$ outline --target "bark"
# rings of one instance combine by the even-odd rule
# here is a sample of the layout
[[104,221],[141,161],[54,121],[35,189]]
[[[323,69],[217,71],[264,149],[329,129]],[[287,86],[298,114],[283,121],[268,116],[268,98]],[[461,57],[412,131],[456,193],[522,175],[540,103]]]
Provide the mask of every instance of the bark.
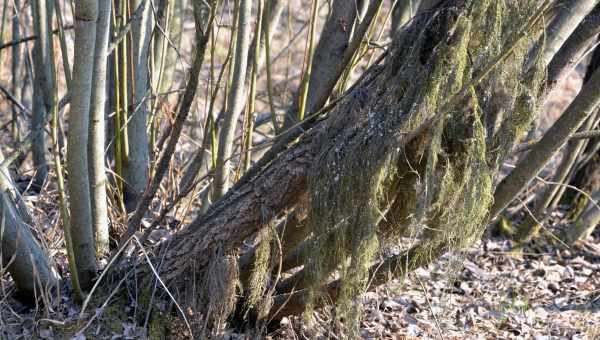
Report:
[[[536,47],[537,50],[543,48],[543,58],[545,65],[549,64],[554,56],[573,32],[574,32],[579,24],[594,7],[598,4],[598,0],[569,0],[567,1],[559,1],[556,5],[560,9],[557,15],[552,21],[546,31],[546,35]],[[534,51],[534,55],[538,52]]]
[[[154,34],[154,60],[152,77],[155,91],[159,93],[168,91],[172,84],[173,77],[177,64],[177,53],[176,49],[180,49],[183,27],[183,17],[185,13],[185,1],[177,1],[161,0],[160,5],[159,15],[157,25],[160,25],[165,32],[167,37],[163,33],[158,31],[158,27],[155,27]],[[171,46],[166,39],[168,36],[169,41],[175,46]]]
[[98,2],[93,0],[83,0],[77,2],[75,9],[75,50],[71,97],[71,110],[69,116],[69,128],[67,153],[68,188],[70,203],[70,213],[72,232],[72,240],[81,288],[85,290],[90,288],[97,273],[97,269],[92,221],[90,195],[90,185],[88,169],[88,137],[90,106],[90,101],[92,90],[92,83],[96,32],[96,22],[98,18]]
[[152,21],[151,9],[148,0],[136,0],[131,3],[131,11],[135,10],[140,6],[144,6],[139,16],[134,18],[131,24],[131,36],[132,64],[134,68],[134,78],[131,86],[133,90],[130,105],[137,110],[129,111],[127,128],[129,153],[124,169],[125,203],[128,211],[132,211],[135,207],[140,196],[148,186],[149,166],[149,155],[147,126],[149,107],[149,101],[144,99],[148,95],[149,85],[149,68],[148,63]]
[[21,219],[13,205],[12,201],[8,198],[5,192],[1,190],[0,195],[0,244],[2,251],[2,268],[7,267],[20,293],[27,299],[34,299],[48,292],[58,284],[59,277],[56,271],[48,262],[48,256],[41,248],[32,234],[29,227]]
[[[22,50],[21,46],[18,44],[11,49],[11,71],[12,75],[11,86],[11,92],[15,95],[17,99],[21,99],[20,92],[20,88],[18,84],[18,75],[20,75]],[[13,1],[14,6],[13,17],[11,26],[12,30],[12,38],[14,42],[21,38],[21,35],[18,14],[18,10],[21,2],[18,0]],[[19,113],[19,109],[16,107],[12,107],[12,114],[11,133],[14,141],[19,143],[20,139]]]
[[8,166],[3,164],[5,159],[0,149],[0,189],[14,204],[19,216],[27,225],[32,226],[34,225],[34,221],[32,217],[26,204],[21,195],[14,185],[12,178],[9,171]]
[[[399,67],[406,50],[397,46],[402,43],[397,42],[395,46],[397,52],[387,61],[385,66],[373,67],[358,85],[339,101],[333,104],[327,119],[321,121],[309,120],[303,124],[303,129],[308,130],[295,141],[299,134],[292,133],[284,136],[231,190],[212,206],[206,214],[200,216],[165,245],[167,252],[163,260],[163,276],[167,281],[180,280],[193,274],[190,271],[192,265],[188,259],[195,258],[193,266],[199,270],[206,267],[212,255],[220,253],[227,254],[266,225],[274,218],[294,207],[307,192],[311,170],[315,172],[317,154],[340,147],[348,142],[345,138],[354,135],[362,127],[359,122],[366,120],[369,107],[375,112],[380,109],[382,117],[400,120],[395,124],[405,124],[410,120],[406,117],[399,117],[387,110],[394,110],[384,103],[397,102],[399,93],[393,89]],[[397,140],[396,147],[407,147],[413,141],[418,145],[422,145],[423,133],[441,116],[435,116],[425,120],[411,128],[411,133],[396,135],[391,133]],[[460,102],[459,97],[466,92],[461,90],[457,96],[446,105],[453,106]],[[414,30],[428,20],[424,17],[420,22],[414,24]],[[421,152],[417,146],[413,156],[417,155]],[[419,75],[428,75],[427,70]],[[361,133],[368,133],[366,128]],[[309,129],[312,124],[316,125]]]
[[235,61],[233,71],[233,77],[232,81],[222,128],[220,132],[219,139],[217,159],[217,165],[215,173],[214,195],[215,199],[221,197],[230,188],[230,176],[231,158],[233,153],[234,141],[239,117],[244,106],[245,88],[245,83],[250,45],[250,37],[251,27],[250,23],[251,17],[252,1],[248,0],[240,0],[239,5],[239,12],[237,20],[237,37],[235,51]]
[[420,5],[421,0],[396,0],[394,9],[393,9],[391,26],[393,32],[403,28],[413,17],[416,13]]
[[[353,214],[371,209],[372,201],[392,202],[403,191],[411,191],[418,200],[412,213],[421,214],[432,231],[424,231],[419,244],[401,255],[391,257],[378,264],[395,273],[402,273],[429,262],[447,251],[466,246],[481,234],[484,219],[491,205],[492,179],[503,160],[520,136],[514,122],[501,125],[496,135],[509,136],[499,142],[491,138],[488,146],[483,135],[483,123],[471,125],[495,107],[488,103],[504,98],[500,92],[478,92],[480,87],[485,90],[495,82],[488,77],[503,77],[506,71],[513,72],[510,80],[526,78],[520,66],[514,67],[511,56],[518,41],[495,54],[487,56],[480,68],[470,68],[465,50],[471,41],[460,39],[473,36],[480,43],[482,26],[470,26],[472,18],[486,18],[482,12],[492,7],[491,2],[457,1],[439,11],[428,11],[404,32],[395,36],[384,64],[371,67],[360,82],[316,116],[312,116],[301,124],[301,128],[280,136],[272,148],[224,195],[206,212],[163,244],[160,277],[178,290],[185,301],[197,292],[198,284],[214,279],[214,265],[234,256],[245,240],[256,235],[296,206],[303,197],[310,197],[309,221],[313,240],[320,235],[314,227],[321,223],[333,227]],[[448,188],[448,196],[459,196],[450,207],[441,201],[424,214],[418,208],[434,199],[421,192],[428,192],[412,180],[400,181],[407,171],[418,172],[417,178],[427,178],[434,181],[449,167],[453,167],[465,186]],[[351,232],[362,233],[364,228],[371,232],[388,209],[384,209],[365,227],[361,219],[326,235],[348,237]],[[518,111],[506,116],[526,125],[528,116],[513,102],[505,101],[503,109]],[[475,203],[464,207],[459,220],[446,219],[444,215],[455,213],[452,207],[462,203],[463,198]],[[529,30],[541,16],[541,8],[524,26]],[[319,212],[328,213],[328,209],[340,212],[338,204],[346,204],[340,213],[320,218]],[[527,99],[535,101],[536,91],[527,88]],[[402,230],[405,226],[400,217],[398,225],[388,226],[393,230]],[[584,109],[592,105],[585,101],[571,110]],[[374,188],[378,198],[361,194]],[[485,111],[479,113],[474,102],[480,102]],[[448,65],[458,65],[456,69],[448,76]],[[377,273],[378,283],[388,276]],[[332,194],[333,200],[324,200],[322,195]],[[464,165],[469,159],[474,161],[467,170]],[[442,195],[434,185],[431,193]],[[440,77],[446,79],[442,86],[437,82]],[[560,138],[564,133],[565,127],[558,130]],[[469,197],[461,196],[464,187]],[[495,67],[507,67],[496,73]],[[485,100],[477,100],[478,96],[485,96]],[[444,161],[432,161],[442,156]],[[338,183],[335,174],[342,176]],[[524,96],[524,92],[510,94]],[[350,198],[343,202],[345,193]]]
[[51,39],[52,35],[51,25],[53,16],[53,1],[35,0],[31,6],[35,32],[37,37],[34,47],[34,71],[35,76],[34,80],[33,111],[31,123],[31,131],[33,132],[32,153],[33,162],[35,170],[34,184],[40,188],[43,184],[48,174],[48,166],[46,163],[46,151],[44,131],[45,118],[54,106],[53,100],[54,96],[53,65],[54,60],[53,55]]
[[572,71],[575,66],[581,61],[587,48],[596,40],[598,34],[600,34],[600,5],[596,6],[577,27],[554,56],[548,67],[548,75],[547,82],[549,87],[552,88],[564,78],[568,72]]
[[[369,0],[366,14],[361,22],[357,20],[357,14],[356,3],[351,1],[336,0],[333,4],[331,13],[325,23],[313,56],[312,69],[308,80],[303,78],[302,82],[308,81],[308,92],[306,96],[305,116],[316,112],[324,106],[331,95],[336,84],[361,43],[365,33],[370,25],[381,2],[380,0]],[[295,97],[290,109],[286,114],[283,128],[289,128],[298,122],[298,109],[300,105],[301,95],[300,90]]]
[[96,249],[99,256],[105,255],[109,249],[109,227],[106,188],[107,177],[105,172],[106,118],[106,112],[105,107],[107,91],[107,68],[108,56],[107,52],[110,28],[111,0],[100,0],[98,4],[98,22],[96,28],[95,50],[94,55],[90,111],[89,146],[89,170],[92,220]]
[[[555,185],[547,185],[541,194],[537,199],[531,213],[527,215],[522,224],[518,227],[517,240],[520,243],[528,242],[531,238],[536,236],[543,223],[547,209],[553,210],[551,203],[556,200],[555,197],[562,194],[565,186]],[[571,139],[566,145],[563,157],[552,178],[552,183],[563,183],[568,182],[568,177],[587,143],[587,139]],[[593,74],[600,65],[600,49],[597,49],[594,54],[585,74],[584,80],[584,84],[588,82]],[[582,132],[588,131],[594,127],[597,123],[597,111],[589,116],[586,121],[579,130]]]
[[[571,226],[565,232],[564,239],[568,244],[572,244],[580,240],[585,240],[589,236],[590,236],[600,222],[600,208],[594,203],[589,201],[585,209]],[[600,198],[600,191],[595,191],[591,197],[596,203]]]
[[167,134],[168,140],[166,145],[157,163],[155,172],[150,183],[137,203],[135,211],[128,223],[127,233],[121,239],[120,245],[134,234],[140,224],[143,217],[150,207],[150,205],[167,170],[182,131],[186,120],[195,97],[199,81],[199,74],[201,69],[212,28],[215,12],[216,1],[212,1],[212,9],[208,19],[204,18],[200,15],[201,7],[204,6],[200,1],[194,1],[194,11],[196,31],[196,49],[190,74],[174,124]]

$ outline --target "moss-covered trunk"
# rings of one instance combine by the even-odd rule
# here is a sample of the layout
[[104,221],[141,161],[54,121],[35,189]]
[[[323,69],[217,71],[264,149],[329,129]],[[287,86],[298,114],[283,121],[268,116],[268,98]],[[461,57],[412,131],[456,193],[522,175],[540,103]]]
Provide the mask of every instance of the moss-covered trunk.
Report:
[[[363,78],[324,114],[306,117],[304,134],[282,136],[279,143],[205,214],[199,217],[167,243],[161,256],[161,277],[180,292],[179,298],[193,308],[219,310],[226,316],[232,309],[230,293],[235,292],[238,274],[237,259],[242,242],[271,227],[304,197],[309,197],[307,224],[311,233],[302,245],[310,247],[312,256],[304,262],[303,284],[307,287],[305,302],[314,305],[323,285],[330,281],[330,272],[337,271],[339,317],[358,315],[349,302],[364,290],[381,244],[395,243],[408,251],[404,262],[399,256],[386,261],[388,269],[397,272],[425,263],[445,252],[468,246],[481,235],[492,201],[493,185],[499,166],[534,118],[543,81],[538,57],[525,61],[541,21],[541,10],[532,1],[479,1],[444,1],[418,18],[405,30],[397,32],[384,62],[369,69]],[[264,274],[264,281],[249,289],[273,294],[273,277]],[[275,244],[271,264],[278,252]],[[413,235],[409,242],[400,236]],[[253,271],[268,271],[270,266]]]

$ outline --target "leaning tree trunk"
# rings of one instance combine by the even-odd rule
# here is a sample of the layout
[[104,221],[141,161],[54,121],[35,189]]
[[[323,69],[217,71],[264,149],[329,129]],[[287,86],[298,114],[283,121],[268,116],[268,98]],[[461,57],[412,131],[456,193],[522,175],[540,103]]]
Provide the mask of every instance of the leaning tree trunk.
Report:
[[[305,261],[303,280],[305,302],[314,305],[322,286],[328,283],[329,274],[336,270],[340,278],[338,299],[339,315],[352,321],[357,314],[350,301],[364,290],[380,243],[397,240],[404,235],[416,235],[412,248],[404,242],[406,253],[385,261],[392,272],[399,273],[429,261],[446,252],[468,246],[481,235],[492,206],[493,183],[500,165],[535,116],[543,82],[540,58],[528,69],[525,59],[539,29],[543,10],[536,8],[536,1],[491,1],[450,1],[429,9],[404,31],[397,32],[384,64],[372,67],[358,84],[332,105],[325,116],[311,117],[303,123],[304,133],[295,131],[286,135],[230,190],[203,215],[198,218],[164,245],[166,253],[161,259],[161,278],[179,289],[182,301],[200,301],[227,313],[238,274],[236,256],[243,241],[267,229],[304,197],[309,197],[307,222],[312,234],[306,241],[312,250],[312,258]],[[397,222],[383,226],[380,222],[390,213],[398,214]],[[258,287],[248,287],[273,293],[273,289],[264,289],[270,282],[264,282]],[[208,287],[199,300],[195,287]],[[513,20],[509,26],[504,20]]]
[[365,0],[363,5],[368,9],[363,18],[357,18],[357,3],[341,0],[333,1],[331,12],[324,26],[313,55],[311,71],[303,77],[301,84],[307,88],[299,90],[293,101],[290,109],[286,112],[284,127],[289,128],[298,122],[298,111],[301,105],[304,107],[304,115],[307,116],[316,112],[324,106],[331,95],[332,91],[346,68],[360,46],[366,32],[375,16],[377,9],[381,4],[381,0]]
[[[551,203],[557,201],[565,190],[565,186],[559,185],[547,185],[546,187],[537,198],[533,208],[518,228],[516,238],[518,244],[517,248],[521,248],[527,242],[537,235],[546,218],[546,210],[552,211],[554,207]],[[568,177],[575,165],[588,141],[583,139],[581,140],[572,140],[568,142],[565,148],[563,156],[551,180],[554,183],[563,183],[568,182]],[[600,65],[600,49],[596,49],[588,66],[584,79],[583,89],[587,88],[591,80],[593,75]],[[587,131],[594,127],[597,123],[597,109],[593,114],[589,115],[586,121],[580,128],[581,131]],[[583,100],[582,96],[587,91],[582,91],[573,101],[570,105],[575,105],[579,103]],[[573,110],[566,109],[565,116],[569,111],[573,113]],[[592,92],[592,96],[599,96]],[[554,134],[549,136],[556,137]]]
[[[48,256],[42,249],[29,229],[34,226],[34,222],[19,192],[15,187],[7,168],[0,165],[0,252],[2,256],[1,262],[2,268],[7,268],[13,279],[21,296],[27,299],[39,296],[46,293],[58,283],[59,277],[55,270],[48,261]],[[0,150],[0,164],[5,160]]]

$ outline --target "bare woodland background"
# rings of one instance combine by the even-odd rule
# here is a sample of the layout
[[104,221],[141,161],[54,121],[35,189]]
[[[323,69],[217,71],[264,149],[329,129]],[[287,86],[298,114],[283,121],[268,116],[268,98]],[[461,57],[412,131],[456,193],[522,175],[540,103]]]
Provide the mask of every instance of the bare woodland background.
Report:
[[0,338],[81,338],[364,337],[368,338],[427,337],[597,337],[599,248],[594,230],[600,219],[598,137],[600,5],[595,0],[394,0],[208,0],[76,0],[0,1],[0,157],[1,265]]

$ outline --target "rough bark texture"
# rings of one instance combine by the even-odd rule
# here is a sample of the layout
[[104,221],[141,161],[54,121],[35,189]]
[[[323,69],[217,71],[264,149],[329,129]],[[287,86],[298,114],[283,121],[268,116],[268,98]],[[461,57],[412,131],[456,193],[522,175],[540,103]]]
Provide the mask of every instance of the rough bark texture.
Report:
[[[530,75],[522,70],[526,52],[534,40],[529,37],[523,40],[513,38],[525,24],[534,34],[539,33],[527,19],[536,13],[535,0],[527,1],[527,8],[506,6],[520,15],[504,32],[497,26],[504,18],[494,17],[506,2],[458,0],[445,2],[445,7],[427,12],[401,34],[396,35],[383,64],[373,66],[355,87],[328,107],[323,115],[310,118],[302,124],[305,132],[292,131],[281,136],[272,149],[205,213],[164,243],[157,260],[160,276],[177,294],[177,300],[192,308],[199,307],[206,316],[204,308],[219,303],[227,311],[239,276],[236,257],[243,242],[272,227],[274,221],[293,209],[303,197],[309,197],[308,225],[312,233],[307,239],[315,251],[314,259],[305,262],[307,277],[315,278],[312,267],[324,254],[316,241],[338,237],[343,240],[332,257],[342,280],[330,284],[328,276],[319,281],[308,281],[308,290],[292,296],[293,300],[303,296],[297,310],[303,309],[326,284],[335,285],[332,296],[347,303],[349,294],[358,292],[369,275],[377,274],[377,282],[383,282],[388,275],[369,268],[373,263],[397,275],[431,261],[445,252],[467,246],[481,234],[491,201],[492,183],[497,169],[531,120],[538,92],[535,86],[528,87]],[[380,263],[373,256],[377,248],[371,246],[373,235],[386,229],[394,234],[407,228],[418,232],[415,246]],[[397,201],[408,200],[415,196],[415,207],[399,214],[398,222],[379,229],[382,218]],[[512,122],[488,129],[488,116]],[[482,33],[494,32],[493,39],[482,39]],[[145,279],[153,280],[153,274],[146,271]],[[405,171],[417,172],[417,176],[409,177]],[[405,197],[398,194],[409,190]],[[406,221],[411,212],[415,216]]]

